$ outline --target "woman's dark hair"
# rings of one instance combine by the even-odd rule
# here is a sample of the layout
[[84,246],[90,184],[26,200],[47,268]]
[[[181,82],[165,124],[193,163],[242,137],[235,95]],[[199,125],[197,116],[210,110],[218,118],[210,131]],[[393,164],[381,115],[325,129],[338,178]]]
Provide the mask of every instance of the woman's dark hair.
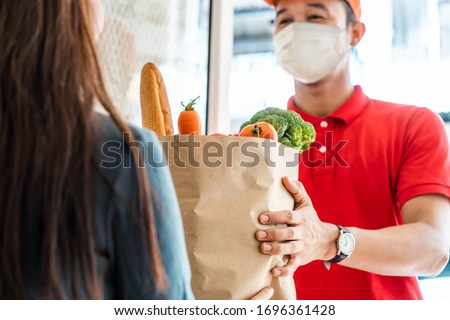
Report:
[[[61,275],[70,282],[65,284],[74,298],[82,298],[86,293],[89,298],[98,299],[103,297],[96,269],[94,235],[92,187],[94,141],[92,123],[94,102],[99,101],[122,132],[131,132],[128,127],[117,114],[106,92],[92,39],[90,2],[75,0],[0,0],[0,242],[0,299],[31,299],[24,277],[24,268],[29,265],[40,270],[39,279],[32,279],[40,290],[37,294],[39,298],[59,299],[63,297],[61,287]],[[166,288],[166,276],[157,239],[149,186],[144,167],[136,165],[137,179],[139,187],[139,205],[144,218],[143,234],[148,254],[149,267],[160,290]],[[39,252],[29,257],[24,257],[22,242],[27,237],[25,226],[26,219],[35,219],[42,237]],[[130,148],[136,164],[141,161],[136,148]]]

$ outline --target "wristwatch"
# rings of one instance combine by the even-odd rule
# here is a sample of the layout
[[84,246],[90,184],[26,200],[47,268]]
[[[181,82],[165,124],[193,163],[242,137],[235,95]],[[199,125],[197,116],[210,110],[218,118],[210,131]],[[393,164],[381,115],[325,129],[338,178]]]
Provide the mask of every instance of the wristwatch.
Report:
[[337,255],[330,260],[324,262],[325,267],[329,270],[330,268],[330,263],[337,263],[345,259],[350,256],[353,252],[355,248],[355,240],[351,232],[345,228],[339,225],[335,225],[339,228],[340,232],[339,236],[336,242],[337,250]]

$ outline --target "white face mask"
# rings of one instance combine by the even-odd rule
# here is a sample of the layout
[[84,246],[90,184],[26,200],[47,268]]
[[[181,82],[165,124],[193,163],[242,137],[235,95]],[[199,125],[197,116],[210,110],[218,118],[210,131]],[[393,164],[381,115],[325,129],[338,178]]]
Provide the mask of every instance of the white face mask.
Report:
[[338,39],[344,30],[340,30],[337,26],[333,26],[313,23],[292,23],[274,36],[274,45],[277,56],[277,63],[288,73],[301,82],[307,84],[315,83],[329,74],[343,59],[346,53],[352,49],[351,45],[343,47]]

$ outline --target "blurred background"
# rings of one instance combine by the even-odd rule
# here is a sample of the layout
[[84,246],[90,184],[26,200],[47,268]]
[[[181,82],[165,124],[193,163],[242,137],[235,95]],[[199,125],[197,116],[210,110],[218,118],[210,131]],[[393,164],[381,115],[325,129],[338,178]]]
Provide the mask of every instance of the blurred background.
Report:
[[[219,1],[231,3],[225,9],[231,8],[232,44],[229,74],[211,74],[215,77],[228,77],[226,112],[219,127],[235,133],[244,119],[266,106],[284,107],[288,98],[294,92],[292,79],[277,66],[272,44],[274,10],[259,0],[104,0],[107,18],[106,27],[99,40],[98,47],[110,91],[122,113],[129,121],[140,124],[139,85],[141,67],[148,61],[154,61],[163,72],[175,120],[181,110],[181,102],[200,96],[199,110],[206,124],[208,96],[208,75],[212,9]],[[450,0],[362,0],[362,21],[367,25],[367,33],[352,55],[352,75],[354,84],[360,84],[368,95],[373,98],[427,107],[437,112],[450,112],[449,99],[447,92],[450,82]],[[218,18],[222,19],[228,15],[224,14]]]
[[[110,93],[123,116],[132,123],[141,124],[139,95],[140,71],[145,63],[151,61],[158,65],[164,77],[175,123],[181,108],[181,103],[200,96],[198,107],[204,126],[205,133],[219,130],[224,133],[237,133],[240,124],[257,111],[267,106],[285,108],[287,100],[294,92],[293,80],[277,66],[272,44],[274,11],[261,0],[104,0],[106,15],[106,25],[98,43],[98,50]],[[352,54],[352,77],[354,84],[360,84],[370,98],[427,107],[443,116],[448,111],[447,118],[450,122],[450,0],[362,0],[362,21],[367,25],[367,32],[362,41]],[[450,299],[450,277],[442,277],[437,279],[421,279],[425,298]],[[446,269],[441,276],[450,276],[450,269]],[[450,133],[450,123],[446,124]]]
[[100,61],[102,65],[109,92],[121,113],[129,121],[141,126],[140,101],[140,73],[143,66],[146,62],[154,62],[163,74],[175,120],[182,110],[181,103],[200,96],[198,110],[206,123],[206,111],[210,16],[210,0],[103,0],[106,18],[104,30],[100,36],[97,44]]
[[[362,0],[362,21],[366,24],[367,32],[362,41],[353,53],[352,60],[352,71],[353,83],[362,85],[366,94],[372,98],[427,107],[437,112],[450,111],[448,88],[450,84],[450,0]],[[235,0],[234,47],[230,86],[230,124],[232,129],[236,130],[238,124],[264,106],[285,107],[287,98],[294,94],[293,80],[277,67],[272,45],[271,37],[273,28],[271,22],[275,13],[260,0]]]

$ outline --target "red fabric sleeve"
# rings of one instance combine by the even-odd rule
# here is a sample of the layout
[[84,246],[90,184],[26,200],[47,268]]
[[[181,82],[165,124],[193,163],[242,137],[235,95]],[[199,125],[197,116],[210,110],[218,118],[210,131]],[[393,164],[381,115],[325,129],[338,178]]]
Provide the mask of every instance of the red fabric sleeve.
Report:
[[407,125],[402,148],[403,152],[402,156],[400,169],[398,173],[397,194],[398,203],[400,207],[407,201],[414,197],[427,194],[441,194],[450,198],[450,165],[449,142],[446,130],[442,120],[437,114],[426,108],[417,108],[414,113],[410,118]]

